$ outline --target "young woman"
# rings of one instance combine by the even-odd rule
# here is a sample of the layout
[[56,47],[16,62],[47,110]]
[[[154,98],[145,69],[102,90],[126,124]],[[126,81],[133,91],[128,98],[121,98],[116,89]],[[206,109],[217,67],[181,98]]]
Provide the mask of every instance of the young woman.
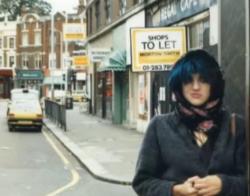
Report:
[[223,109],[222,105],[224,90],[224,80],[218,64],[215,59],[203,50],[196,50],[187,53],[176,63],[170,75],[169,85],[175,99],[176,103],[175,111],[171,113],[157,116],[152,119],[149,125],[144,138],[139,155],[136,172],[132,186],[139,196],[212,196],[216,195],[225,196],[246,196],[247,194],[245,148],[244,123],[242,119],[237,116],[235,121],[237,125],[231,127],[232,118],[230,113]]

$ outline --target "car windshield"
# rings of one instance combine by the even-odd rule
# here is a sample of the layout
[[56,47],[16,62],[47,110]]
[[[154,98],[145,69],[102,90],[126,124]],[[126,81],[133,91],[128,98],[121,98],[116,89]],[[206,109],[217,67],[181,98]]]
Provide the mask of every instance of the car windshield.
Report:
[[13,93],[12,95],[12,99],[13,101],[18,100],[36,100],[38,99],[38,95],[34,93],[25,93],[19,92],[21,93]]

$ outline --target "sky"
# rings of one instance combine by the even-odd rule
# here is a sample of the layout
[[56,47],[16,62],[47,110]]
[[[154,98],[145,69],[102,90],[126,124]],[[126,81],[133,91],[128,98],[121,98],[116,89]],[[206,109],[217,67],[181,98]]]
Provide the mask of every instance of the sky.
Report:
[[52,12],[54,13],[58,11],[65,11],[69,13],[76,12],[74,9],[74,7],[77,7],[79,0],[45,0],[48,2],[52,5]]

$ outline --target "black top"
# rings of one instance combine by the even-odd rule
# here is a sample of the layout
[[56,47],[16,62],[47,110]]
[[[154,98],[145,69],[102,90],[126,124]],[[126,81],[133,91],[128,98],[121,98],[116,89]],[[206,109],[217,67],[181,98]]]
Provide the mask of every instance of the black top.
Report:
[[141,196],[172,196],[172,186],[177,183],[181,183],[189,178],[197,175],[201,177],[209,175],[218,175],[222,181],[222,187],[221,196],[247,196],[247,185],[245,175],[246,171],[244,121],[237,116],[236,131],[234,136],[230,130],[230,116],[228,112],[223,111],[223,115],[220,130],[218,130],[218,135],[212,147],[208,141],[201,149],[195,142],[192,135],[188,129],[181,122],[176,113],[171,113],[154,117],[151,121],[146,132],[139,155],[137,163],[136,173],[132,184],[135,191]]

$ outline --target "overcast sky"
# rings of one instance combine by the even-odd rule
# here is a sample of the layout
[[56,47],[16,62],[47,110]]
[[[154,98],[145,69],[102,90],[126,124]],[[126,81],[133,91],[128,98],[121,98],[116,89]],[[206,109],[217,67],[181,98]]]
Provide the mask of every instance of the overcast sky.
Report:
[[45,0],[48,2],[52,5],[52,11],[53,13],[57,11],[65,11],[70,13],[74,12],[72,13],[77,12],[73,9],[76,7],[77,7],[78,3],[79,0]]

